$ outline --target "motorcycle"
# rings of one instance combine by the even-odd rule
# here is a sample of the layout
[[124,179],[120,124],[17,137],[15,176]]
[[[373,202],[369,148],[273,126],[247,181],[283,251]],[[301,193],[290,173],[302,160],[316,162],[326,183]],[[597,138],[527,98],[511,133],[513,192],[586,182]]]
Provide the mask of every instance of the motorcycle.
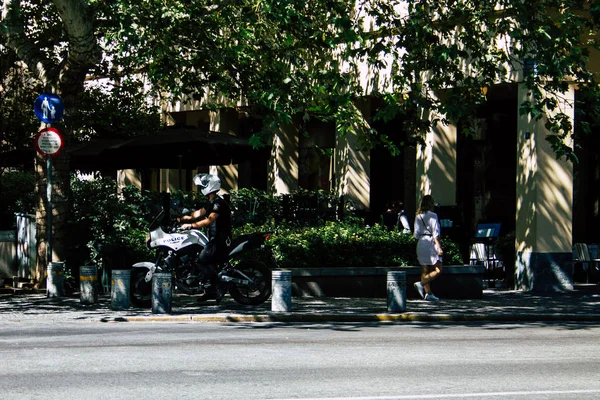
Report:
[[[161,224],[165,213],[163,209],[149,226],[149,238],[146,245],[151,249],[156,249],[156,257],[154,262],[140,262],[132,265],[131,286],[131,301],[135,306],[150,307],[152,299],[152,276],[156,273],[171,273],[173,277],[173,291],[196,296],[198,301],[208,300],[214,291],[214,283],[210,277],[215,275],[208,265],[200,264],[199,255],[208,242],[208,238],[202,231],[193,229],[184,231],[175,228],[164,230]],[[265,263],[259,260],[245,257],[250,251],[263,247],[273,232],[259,232],[238,237],[230,243],[226,260],[217,265],[217,276],[224,288],[237,303],[244,305],[258,305],[267,301],[271,294],[271,270]]]

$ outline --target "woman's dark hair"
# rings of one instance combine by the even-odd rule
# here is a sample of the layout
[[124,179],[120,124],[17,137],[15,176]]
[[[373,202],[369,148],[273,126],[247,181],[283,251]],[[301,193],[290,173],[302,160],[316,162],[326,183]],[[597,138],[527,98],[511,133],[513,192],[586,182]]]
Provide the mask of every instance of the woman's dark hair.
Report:
[[428,211],[433,211],[435,206],[434,200],[432,196],[430,195],[425,195],[421,200],[419,208],[417,213],[419,214],[423,214],[427,212]]

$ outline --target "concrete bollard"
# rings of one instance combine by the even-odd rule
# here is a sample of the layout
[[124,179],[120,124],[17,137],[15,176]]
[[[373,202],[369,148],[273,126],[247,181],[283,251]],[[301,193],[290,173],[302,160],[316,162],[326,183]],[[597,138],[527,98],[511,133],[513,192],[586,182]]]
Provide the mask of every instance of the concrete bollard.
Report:
[[406,309],[406,271],[387,271],[387,306],[388,312],[396,313],[397,312],[404,312]]
[[292,273],[288,270],[277,270],[272,272],[272,305],[271,310],[275,312],[282,312],[291,311],[291,299],[292,295],[291,282]]
[[111,308],[114,310],[122,310],[130,308],[130,288],[131,270],[113,270],[111,280]]
[[47,297],[61,297],[65,295],[64,288],[64,262],[50,262],[47,267],[47,289],[46,293]]
[[80,300],[81,304],[93,304],[97,303],[98,299],[98,270],[96,266],[80,266]]
[[152,279],[152,313],[158,314],[171,313],[172,309],[172,277],[171,273],[154,273]]

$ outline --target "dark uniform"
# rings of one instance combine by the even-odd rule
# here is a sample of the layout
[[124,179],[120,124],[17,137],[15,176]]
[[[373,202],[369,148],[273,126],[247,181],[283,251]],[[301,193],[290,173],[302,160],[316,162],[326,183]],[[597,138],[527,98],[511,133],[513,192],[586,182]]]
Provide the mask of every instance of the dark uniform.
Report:
[[231,240],[232,225],[231,208],[229,204],[220,196],[215,196],[206,207],[206,217],[212,213],[217,213],[218,217],[213,223],[208,226],[208,236],[209,242],[200,254],[200,262],[208,264],[216,264],[225,260],[227,255],[227,251]]
[[398,214],[396,211],[392,210],[387,210],[382,216],[382,220],[383,224],[386,228],[389,231],[393,231],[398,222]]

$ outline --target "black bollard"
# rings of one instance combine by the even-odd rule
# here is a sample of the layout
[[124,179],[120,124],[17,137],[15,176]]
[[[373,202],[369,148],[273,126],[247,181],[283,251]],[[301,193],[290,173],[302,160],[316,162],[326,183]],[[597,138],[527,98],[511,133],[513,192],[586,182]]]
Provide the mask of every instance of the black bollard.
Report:
[[111,308],[114,310],[124,310],[130,308],[130,288],[131,270],[112,270],[111,285]]
[[287,270],[272,271],[272,306],[271,310],[275,312],[282,312],[291,311],[291,296],[292,298],[291,280],[292,272]]
[[172,275],[169,273],[154,273],[152,279],[152,313],[158,314],[171,313],[172,309]]
[[387,276],[387,304],[388,312],[404,312],[406,309],[406,271],[388,271]]
[[65,295],[64,288],[64,262],[50,262],[47,267],[47,289],[46,293],[47,297],[61,297]]
[[81,304],[93,304],[97,303],[98,299],[98,270],[96,266],[80,266],[80,300]]

